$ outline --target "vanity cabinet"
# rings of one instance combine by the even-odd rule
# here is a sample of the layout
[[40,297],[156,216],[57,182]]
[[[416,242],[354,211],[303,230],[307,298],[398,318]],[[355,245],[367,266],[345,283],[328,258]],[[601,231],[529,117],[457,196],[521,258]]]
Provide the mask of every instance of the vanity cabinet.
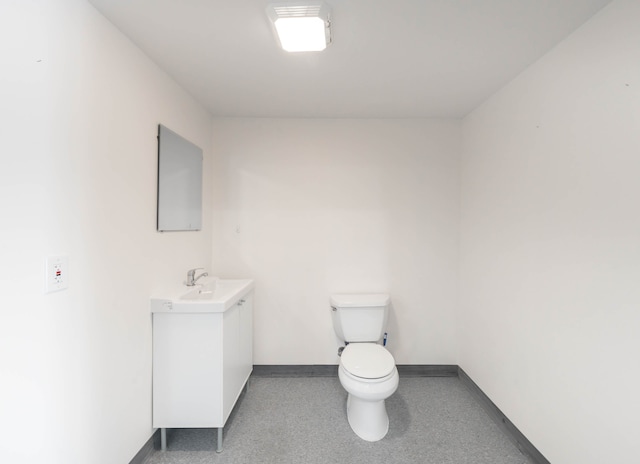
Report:
[[172,313],[170,303],[168,309],[153,312],[153,427],[161,429],[163,450],[166,446],[166,428],[218,428],[218,451],[222,450],[222,430],[252,371],[253,307],[253,292],[249,290],[222,312],[188,312],[184,310]]

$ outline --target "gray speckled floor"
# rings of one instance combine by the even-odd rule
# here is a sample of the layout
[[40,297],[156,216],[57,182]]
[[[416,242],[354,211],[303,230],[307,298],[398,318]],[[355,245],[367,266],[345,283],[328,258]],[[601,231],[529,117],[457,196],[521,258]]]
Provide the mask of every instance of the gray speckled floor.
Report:
[[224,430],[224,451],[219,454],[215,452],[216,429],[168,429],[167,437],[168,447],[167,451],[154,451],[145,464],[258,463],[311,463],[393,464],[398,463],[507,464],[530,464],[530,462],[500,430],[466,389],[459,379],[454,377],[401,378],[398,390],[387,402],[390,425],[389,434],[379,442],[371,443],[361,440],[350,430],[345,411],[346,395],[337,378],[285,378],[251,377],[247,393],[241,399]]

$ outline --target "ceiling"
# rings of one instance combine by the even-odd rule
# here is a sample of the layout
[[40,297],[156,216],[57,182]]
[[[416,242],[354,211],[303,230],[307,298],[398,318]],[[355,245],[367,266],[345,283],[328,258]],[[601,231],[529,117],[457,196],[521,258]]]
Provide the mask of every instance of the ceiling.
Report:
[[444,118],[463,117],[595,14],[611,0],[326,0],[332,11],[333,43],[323,52],[289,54],[279,48],[266,13],[267,0],[88,0],[216,117]]

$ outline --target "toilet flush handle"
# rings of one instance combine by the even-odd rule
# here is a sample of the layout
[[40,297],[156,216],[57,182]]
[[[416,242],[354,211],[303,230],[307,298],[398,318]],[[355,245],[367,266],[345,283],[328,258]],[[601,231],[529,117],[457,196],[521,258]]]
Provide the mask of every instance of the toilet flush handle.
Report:
[[335,306],[331,306],[332,311],[335,311],[333,312],[337,311],[337,308]]

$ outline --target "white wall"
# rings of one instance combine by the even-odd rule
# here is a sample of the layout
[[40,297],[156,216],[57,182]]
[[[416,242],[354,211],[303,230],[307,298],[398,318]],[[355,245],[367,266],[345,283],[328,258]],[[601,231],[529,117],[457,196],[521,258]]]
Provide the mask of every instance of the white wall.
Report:
[[[211,231],[210,176],[205,177],[205,226],[203,232],[163,234],[155,233],[157,126],[160,121],[204,148],[206,170],[210,169],[211,128],[209,115],[84,0],[24,1],[0,4],[0,160],[1,249],[0,362],[0,454],[4,463],[127,463],[151,435],[151,322],[148,299],[151,291],[180,282],[189,267],[209,264],[211,257]],[[67,291],[43,295],[44,262],[46,255],[69,254],[70,285]]]
[[637,456],[640,409],[640,101],[640,2],[618,1],[611,4],[523,74],[465,119],[462,170],[460,364],[552,463],[571,464],[628,462]]
[[455,322],[459,204],[459,123],[423,120],[315,120],[220,119],[213,122],[214,175],[213,252],[214,271],[224,277],[253,277],[256,281],[254,353],[255,364],[337,364],[337,341],[330,321],[329,298],[331,293],[366,292],[390,292],[393,304],[389,326],[389,347],[399,363],[456,363]]

